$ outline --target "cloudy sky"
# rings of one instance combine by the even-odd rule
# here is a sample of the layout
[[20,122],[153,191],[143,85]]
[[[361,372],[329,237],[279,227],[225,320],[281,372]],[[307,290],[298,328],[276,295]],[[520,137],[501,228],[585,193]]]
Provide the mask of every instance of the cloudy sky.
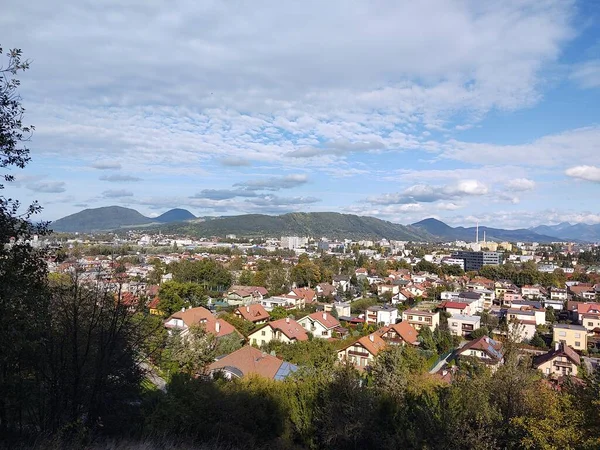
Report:
[[26,121],[37,127],[30,145],[33,161],[4,192],[26,202],[37,198],[45,208],[41,218],[52,220],[88,207],[123,205],[153,216],[173,207],[183,207],[198,215],[332,211],[371,215],[405,224],[433,216],[455,225],[472,225],[476,219],[489,226],[517,227],[565,221],[600,224],[600,2],[560,0],[406,0],[252,1],[230,0],[88,0],[3,0],[0,24],[3,48],[20,47],[33,64],[22,78],[21,94],[27,110]]

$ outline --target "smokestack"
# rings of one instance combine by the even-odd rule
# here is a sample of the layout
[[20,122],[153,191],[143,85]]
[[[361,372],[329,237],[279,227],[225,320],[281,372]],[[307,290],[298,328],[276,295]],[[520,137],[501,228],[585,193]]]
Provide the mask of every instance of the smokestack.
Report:
[[480,242],[479,241],[479,224],[477,220],[476,225],[476,243]]
[[483,242],[486,243],[486,232],[484,229],[484,237]]
[[220,332],[220,324],[218,320],[217,320],[215,324],[215,328],[217,334],[218,333]]
[[323,320],[327,320],[327,314],[325,311],[322,316],[323,318]]
[[290,322],[290,318],[288,317],[287,316],[285,320],[287,321],[285,322],[289,324]]
[[250,310],[250,306],[248,306],[250,305],[246,306],[246,310],[249,314]]
[[374,337],[371,333],[371,335],[369,335],[369,338],[371,342],[374,342]]

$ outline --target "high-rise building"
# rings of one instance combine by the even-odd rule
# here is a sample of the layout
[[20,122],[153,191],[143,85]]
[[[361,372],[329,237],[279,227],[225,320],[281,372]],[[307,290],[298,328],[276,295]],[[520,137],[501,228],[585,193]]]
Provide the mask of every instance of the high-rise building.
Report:
[[464,270],[467,271],[478,270],[485,265],[499,265],[501,262],[501,254],[497,252],[473,251],[459,251],[452,254],[452,258],[460,259],[464,260]]

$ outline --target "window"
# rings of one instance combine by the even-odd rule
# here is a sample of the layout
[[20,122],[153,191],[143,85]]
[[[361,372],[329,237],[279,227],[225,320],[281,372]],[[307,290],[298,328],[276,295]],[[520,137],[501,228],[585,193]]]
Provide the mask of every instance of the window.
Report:
[[575,342],[575,347],[580,347],[581,345],[582,344],[578,341]]
[[252,344],[255,345],[256,345],[257,341],[254,337],[252,340]]
[[565,331],[561,331],[557,334],[561,337],[566,337],[566,333]]
[[330,333],[326,330],[322,332],[323,337],[324,336],[328,336],[328,333]]
[[575,338],[581,338],[581,333],[575,333]]
[[588,322],[588,326],[592,327],[594,325],[593,322]]
[[476,356],[476,352],[473,350],[471,350],[470,353],[471,356]]
[[261,335],[264,336],[266,336],[266,332],[263,330],[262,332],[261,330]]
[[452,326],[455,327],[457,327],[457,323],[456,322],[452,322]]
[[413,320],[413,316],[411,315],[409,315],[408,318],[408,320]]
[[418,320],[421,321],[423,321],[423,317],[419,316]]

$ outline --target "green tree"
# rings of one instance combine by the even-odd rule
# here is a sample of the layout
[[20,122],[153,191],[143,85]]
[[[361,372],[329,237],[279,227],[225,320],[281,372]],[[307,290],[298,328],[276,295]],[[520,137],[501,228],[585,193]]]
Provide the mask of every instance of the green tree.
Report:
[[422,348],[425,350],[436,350],[436,345],[433,334],[430,328],[431,327],[423,326],[419,332],[418,338],[421,343]]
[[248,270],[244,270],[240,275],[238,282],[241,285],[245,286],[249,286],[253,285],[253,282],[254,276],[252,272]]
[[202,325],[192,325],[186,334],[174,333],[170,338],[168,344],[173,359],[179,366],[180,370],[190,376],[194,376],[205,373],[206,369],[215,359],[217,355],[218,343],[217,338],[212,334],[207,332]]
[[203,287],[195,283],[187,282],[168,281],[161,285],[159,292],[159,299],[158,309],[167,316],[171,315],[175,312],[180,310],[184,307],[191,307],[206,306],[207,300]]
[[211,259],[204,259],[199,261],[192,261],[184,260],[169,264],[168,269],[173,275],[173,280],[182,283],[196,283],[202,285],[206,290],[213,291],[222,291],[226,289],[231,285],[232,279],[230,272],[219,263]]

